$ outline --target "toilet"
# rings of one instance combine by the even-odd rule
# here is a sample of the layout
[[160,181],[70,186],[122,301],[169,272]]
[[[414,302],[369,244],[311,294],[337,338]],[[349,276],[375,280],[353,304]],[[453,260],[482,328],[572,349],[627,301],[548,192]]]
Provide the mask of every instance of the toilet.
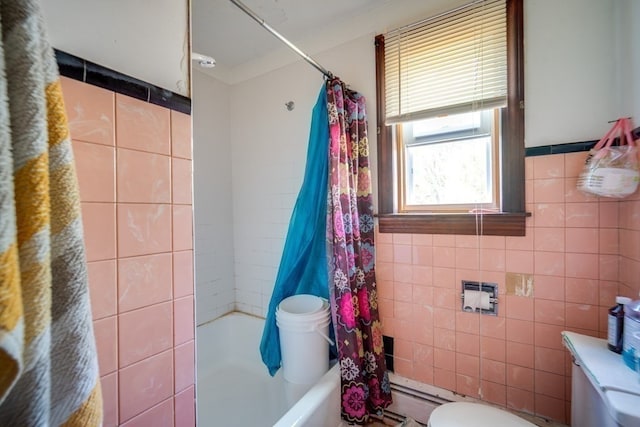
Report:
[[513,414],[503,410],[483,404],[466,402],[454,402],[441,405],[432,411],[428,421],[428,427],[536,427],[535,425]]

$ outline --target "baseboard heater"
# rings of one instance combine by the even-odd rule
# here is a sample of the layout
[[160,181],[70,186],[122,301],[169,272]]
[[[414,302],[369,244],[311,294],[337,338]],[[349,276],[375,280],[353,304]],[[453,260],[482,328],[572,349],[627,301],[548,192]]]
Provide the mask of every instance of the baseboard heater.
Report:
[[435,390],[422,390],[415,387],[411,380],[403,379],[393,375],[391,381],[391,386],[393,402],[384,412],[384,418],[399,423],[405,420],[406,417],[410,417],[422,425],[426,426],[431,412],[437,407],[442,404],[454,401],[452,393],[443,390],[443,394],[452,394],[452,396],[443,396]]

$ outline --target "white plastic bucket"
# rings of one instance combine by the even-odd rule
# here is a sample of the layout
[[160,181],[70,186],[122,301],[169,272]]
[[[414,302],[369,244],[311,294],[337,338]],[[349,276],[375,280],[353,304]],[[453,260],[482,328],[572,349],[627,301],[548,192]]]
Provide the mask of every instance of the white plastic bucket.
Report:
[[330,317],[328,303],[321,298],[310,295],[297,295],[283,300],[279,305],[276,311],[276,323],[279,329],[283,376],[286,381],[296,384],[311,384],[316,382],[329,370],[329,331]]

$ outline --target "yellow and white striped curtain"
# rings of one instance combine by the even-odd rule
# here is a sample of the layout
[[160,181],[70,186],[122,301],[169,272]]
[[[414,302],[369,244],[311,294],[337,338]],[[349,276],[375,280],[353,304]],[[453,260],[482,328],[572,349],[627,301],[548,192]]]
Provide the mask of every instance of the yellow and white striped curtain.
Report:
[[0,193],[0,426],[99,426],[102,422],[102,404],[95,342],[92,326],[78,187],[58,72],[52,49],[47,40],[38,0],[0,0]]

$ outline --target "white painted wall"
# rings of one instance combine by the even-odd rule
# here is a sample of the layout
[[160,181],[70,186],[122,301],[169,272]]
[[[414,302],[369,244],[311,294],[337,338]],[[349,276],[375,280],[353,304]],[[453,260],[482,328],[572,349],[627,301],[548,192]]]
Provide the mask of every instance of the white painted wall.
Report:
[[189,74],[190,70],[189,57],[190,42],[189,35],[189,0],[117,0],[113,1],[95,0],[44,0],[41,2],[51,42],[53,47],[106,67],[186,96],[190,95]]
[[229,86],[200,72],[193,70],[193,139],[195,242],[196,321],[198,326],[233,310],[235,301],[234,280],[233,225],[232,203],[230,121],[230,90]]
[[[231,100],[231,134],[233,170],[235,269],[236,273],[236,306],[238,310],[257,315],[264,315],[268,307],[290,217],[303,178],[312,110],[323,83],[322,75],[303,61],[296,63],[233,86]],[[339,75],[355,89],[369,96],[367,104],[370,115],[369,130],[374,129],[375,89],[373,34],[315,56],[319,62]],[[295,101],[295,110],[287,111],[284,104],[289,101]]]

